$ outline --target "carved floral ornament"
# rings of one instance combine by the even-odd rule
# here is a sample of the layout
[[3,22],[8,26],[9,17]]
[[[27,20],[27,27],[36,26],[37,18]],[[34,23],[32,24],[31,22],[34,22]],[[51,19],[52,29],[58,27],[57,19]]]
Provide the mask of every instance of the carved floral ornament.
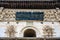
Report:
[[15,29],[16,28],[12,25],[8,25],[10,26],[7,26],[7,28],[5,32],[7,36],[12,37],[14,37],[16,32]]
[[42,29],[43,31],[43,33],[46,38],[46,36],[49,37],[53,37],[54,35],[53,36],[54,32],[54,29],[51,27],[47,25],[44,25],[46,26]]
[[51,30],[55,30],[53,28],[47,25],[46,24],[44,28],[43,26],[43,31],[49,32]]

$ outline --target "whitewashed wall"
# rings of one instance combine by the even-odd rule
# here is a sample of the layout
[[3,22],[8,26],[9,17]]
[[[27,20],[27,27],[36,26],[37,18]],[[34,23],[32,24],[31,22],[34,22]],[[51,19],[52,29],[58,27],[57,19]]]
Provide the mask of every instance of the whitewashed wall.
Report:
[[16,33],[17,31],[16,36],[17,37],[23,37],[24,31],[27,29],[31,29],[35,30],[36,34],[36,37],[44,37],[42,36],[43,34],[42,28],[46,26],[44,25],[49,25],[49,26],[54,28],[55,30],[53,31],[57,33],[55,33],[56,36],[54,37],[60,37],[60,24],[58,22],[54,22],[54,24],[51,23],[53,22],[43,22],[43,24],[40,23],[42,22],[33,22],[33,25],[30,27],[29,28],[26,24],[28,23],[24,21],[23,23],[22,21],[17,24],[16,22],[10,22],[9,24],[6,22],[0,22],[0,37],[7,37],[5,33],[4,33],[6,30],[7,26],[12,25],[14,25],[16,28]]

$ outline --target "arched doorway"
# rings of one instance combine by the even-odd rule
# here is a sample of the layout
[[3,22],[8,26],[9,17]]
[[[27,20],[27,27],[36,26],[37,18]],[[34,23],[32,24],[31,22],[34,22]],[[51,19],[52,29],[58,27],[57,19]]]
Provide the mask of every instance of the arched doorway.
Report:
[[24,31],[24,37],[36,37],[36,32],[32,29],[28,29]]

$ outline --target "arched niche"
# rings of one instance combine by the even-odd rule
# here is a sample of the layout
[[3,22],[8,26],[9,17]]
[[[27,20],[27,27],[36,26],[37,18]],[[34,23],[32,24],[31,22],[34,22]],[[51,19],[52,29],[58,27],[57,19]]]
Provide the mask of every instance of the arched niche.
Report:
[[36,37],[36,33],[35,30],[31,29],[28,29],[24,31],[24,37]]

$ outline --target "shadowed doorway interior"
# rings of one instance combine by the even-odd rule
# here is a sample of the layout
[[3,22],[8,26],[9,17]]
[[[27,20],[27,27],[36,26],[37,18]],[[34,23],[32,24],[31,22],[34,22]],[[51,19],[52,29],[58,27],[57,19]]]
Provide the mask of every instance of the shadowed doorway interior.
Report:
[[32,29],[27,29],[26,31],[25,29],[24,36],[25,37],[36,37],[36,32]]

